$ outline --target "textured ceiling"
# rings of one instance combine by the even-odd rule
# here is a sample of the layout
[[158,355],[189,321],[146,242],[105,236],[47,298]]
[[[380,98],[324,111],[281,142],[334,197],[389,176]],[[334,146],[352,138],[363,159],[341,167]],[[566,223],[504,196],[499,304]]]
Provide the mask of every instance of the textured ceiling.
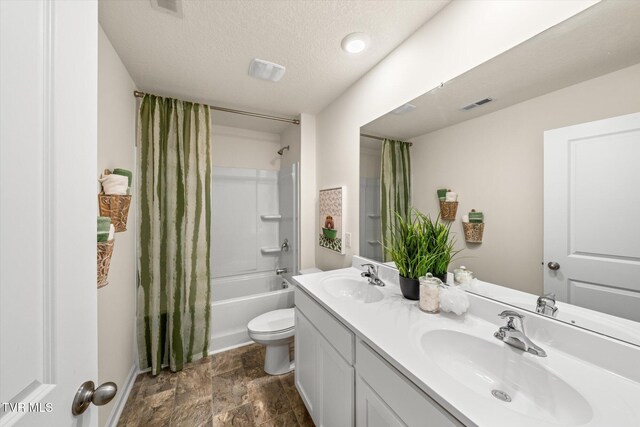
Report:
[[[294,116],[302,112],[317,113],[337,97],[446,5],[450,1],[362,1],[253,1],[241,0],[225,1],[183,0],[183,19],[151,9],[150,0],[99,0],[99,18],[102,26],[139,89],[144,91],[223,106],[248,109],[266,113]],[[288,69],[278,84],[250,78],[247,73],[250,60],[255,57],[282,64]],[[362,54],[351,56],[340,49],[341,38],[352,32],[366,32],[371,38],[370,48]]]
[[[389,113],[362,127],[363,133],[407,140],[420,135],[505,108],[509,106],[589,79],[640,63],[640,0],[627,1],[617,0],[598,3],[580,14],[548,30],[516,47],[431,91],[411,101],[418,108],[402,116]],[[493,97],[494,101],[469,111],[460,111],[461,107],[487,97]]]

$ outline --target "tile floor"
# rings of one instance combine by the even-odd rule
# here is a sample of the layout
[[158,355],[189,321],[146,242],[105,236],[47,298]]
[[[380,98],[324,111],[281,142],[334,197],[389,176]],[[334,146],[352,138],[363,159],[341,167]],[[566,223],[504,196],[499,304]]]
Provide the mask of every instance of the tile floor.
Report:
[[149,374],[142,374],[137,377],[118,424],[125,427],[146,426],[196,427],[200,426],[305,427],[314,425],[295,387],[293,373],[277,376],[269,376],[263,371],[264,346],[253,344],[208,357],[193,363],[177,374],[166,370],[154,377]]

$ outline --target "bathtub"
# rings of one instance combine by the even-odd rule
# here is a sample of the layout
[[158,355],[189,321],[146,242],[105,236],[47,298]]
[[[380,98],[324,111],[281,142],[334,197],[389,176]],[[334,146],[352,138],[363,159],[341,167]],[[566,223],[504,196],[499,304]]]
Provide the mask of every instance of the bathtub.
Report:
[[250,320],[259,315],[277,309],[290,308],[294,306],[294,297],[293,288],[281,277],[270,272],[255,274],[212,279],[211,326],[210,344],[209,349],[211,354],[253,342],[248,336],[247,325]]

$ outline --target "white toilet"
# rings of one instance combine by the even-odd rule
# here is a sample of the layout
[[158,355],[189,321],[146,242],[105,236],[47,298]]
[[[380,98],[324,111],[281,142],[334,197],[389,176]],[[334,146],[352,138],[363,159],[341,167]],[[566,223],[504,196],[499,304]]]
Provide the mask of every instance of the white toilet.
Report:
[[[266,346],[264,370],[267,374],[274,375],[279,375],[290,372],[294,369],[294,362],[290,357],[290,344],[293,339],[295,332],[294,309],[288,308],[271,311],[258,316],[250,321],[247,326],[249,337],[255,342]],[[300,274],[309,274],[323,271],[321,269],[314,268],[300,270]]]
[[290,344],[293,339],[295,331],[294,326],[294,308],[288,308],[271,311],[258,316],[248,323],[248,333],[250,338],[255,342],[266,346],[265,362],[264,369],[267,374],[274,375],[280,375],[292,371],[294,367],[294,363],[290,359]]

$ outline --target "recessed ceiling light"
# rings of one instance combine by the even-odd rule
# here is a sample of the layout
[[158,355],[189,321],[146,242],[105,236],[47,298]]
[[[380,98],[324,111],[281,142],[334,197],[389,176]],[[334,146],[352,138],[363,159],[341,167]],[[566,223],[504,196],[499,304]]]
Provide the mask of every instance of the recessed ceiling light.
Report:
[[249,75],[260,79],[275,82],[279,81],[283,76],[286,70],[284,66],[271,62],[263,60],[257,58],[253,58],[250,64],[249,71]]
[[368,35],[360,32],[348,34],[342,41],[341,46],[343,50],[349,53],[355,54],[363,52],[367,47],[369,43],[370,39]]

